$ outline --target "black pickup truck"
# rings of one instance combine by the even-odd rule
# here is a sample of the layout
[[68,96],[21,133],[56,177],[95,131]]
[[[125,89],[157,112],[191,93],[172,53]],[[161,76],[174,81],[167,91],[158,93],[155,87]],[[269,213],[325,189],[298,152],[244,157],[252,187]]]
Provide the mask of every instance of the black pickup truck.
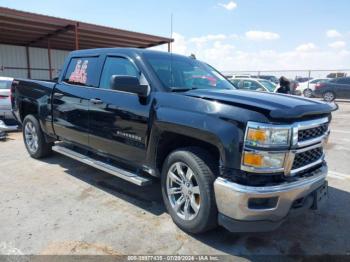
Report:
[[191,57],[142,49],[112,48],[74,51],[68,57],[57,83],[40,81],[15,79],[11,89],[12,106],[17,119],[22,123],[25,146],[32,158],[42,158],[55,151],[143,187],[160,178],[164,203],[174,222],[183,230],[194,233],[204,232],[219,224],[234,232],[261,231],[273,230],[285,220],[290,212],[317,208],[327,197],[327,166],[324,159],[323,147],[328,138],[331,112],[336,109],[335,105],[287,95],[238,90],[217,71],[212,67]]

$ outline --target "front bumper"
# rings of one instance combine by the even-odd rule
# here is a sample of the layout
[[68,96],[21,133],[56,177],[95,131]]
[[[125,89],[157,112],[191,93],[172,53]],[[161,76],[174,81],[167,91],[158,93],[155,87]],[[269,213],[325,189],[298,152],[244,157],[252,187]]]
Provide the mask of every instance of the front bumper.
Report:
[[[279,226],[284,220],[292,209],[293,204],[297,200],[303,199],[307,200],[311,193],[324,184],[328,169],[324,164],[321,168],[314,171],[307,177],[301,178],[293,182],[288,182],[278,185],[262,187],[256,187],[241,185],[220,177],[216,179],[214,186],[216,201],[219,213],[219,223],[231,231],[247,232],[250,231],[267,231],[272,230]],[[264,199],[273,200],[265,206],[252,206],[250,201]],[[310,207],[311,203],[305,203],[305,206]]]

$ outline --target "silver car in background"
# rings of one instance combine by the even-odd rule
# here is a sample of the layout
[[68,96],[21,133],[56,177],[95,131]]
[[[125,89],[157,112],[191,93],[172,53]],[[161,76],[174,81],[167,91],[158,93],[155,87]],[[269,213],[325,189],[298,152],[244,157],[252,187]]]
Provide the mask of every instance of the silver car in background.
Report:
[[0,131],[13,131],[18,129],[18,125],[16,121],[12,112],[11,103],[11,87],[13,80],[13,78],[5,77],[0,77]]
[[276,85],[270,81],[264,79],[240,78],[237,78],[229,80],[239,89],[256,91],[273,92],[277,91],[276,90]]

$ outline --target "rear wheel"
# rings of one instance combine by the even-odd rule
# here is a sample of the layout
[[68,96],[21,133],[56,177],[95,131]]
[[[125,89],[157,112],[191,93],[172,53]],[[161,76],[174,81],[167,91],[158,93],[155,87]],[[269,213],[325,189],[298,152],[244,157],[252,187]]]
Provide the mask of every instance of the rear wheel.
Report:
[[23,137],[26,148],[31,157],[36,158],[42,158],[50,154],[51,152],[52,143],[47,143],[38,121],[33,115],[27,115],[24,120],[23,123]]
[[325,92],[323,95],[323,99],[327,102],[332,102],[335,98],[335,96],[333,92],[329,91]]
[[310,98],[311,96],[312,98],[312,90],[308,88],[309,89],[305,89],[303,92],[304,97]]
[[216,226],[217,216],[217,210],[216,206],[213,186],[215,179],[215,169],[214,162],[207,152],[199,148],[191,147],[175,150],[167,157],[164,163],[162,173],[162,193],[164,202],[167,209],[174,222],[182,229],[187,232],[196,233],[204,232]]

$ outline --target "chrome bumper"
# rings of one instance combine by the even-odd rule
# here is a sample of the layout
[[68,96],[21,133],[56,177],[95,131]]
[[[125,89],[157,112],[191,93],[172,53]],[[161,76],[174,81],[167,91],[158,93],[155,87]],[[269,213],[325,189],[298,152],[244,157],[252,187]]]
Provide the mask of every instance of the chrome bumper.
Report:
[[[215,180],[214,186],[216,201],[219,213],[234,220],[245,221],[266,221],[277,222],[283,220],[288,214],[294,201],[307,196],[324,183],[328,169],[325,164],[323,167],[313,172],[312,176],[305,178],[300,178],[299,180],[274,186],[258,187],[246,186],[231,182],[226,179],[220,177]],[[253,198],[278,198],[275,206],[271,208],[249,208],[248,201]]]

